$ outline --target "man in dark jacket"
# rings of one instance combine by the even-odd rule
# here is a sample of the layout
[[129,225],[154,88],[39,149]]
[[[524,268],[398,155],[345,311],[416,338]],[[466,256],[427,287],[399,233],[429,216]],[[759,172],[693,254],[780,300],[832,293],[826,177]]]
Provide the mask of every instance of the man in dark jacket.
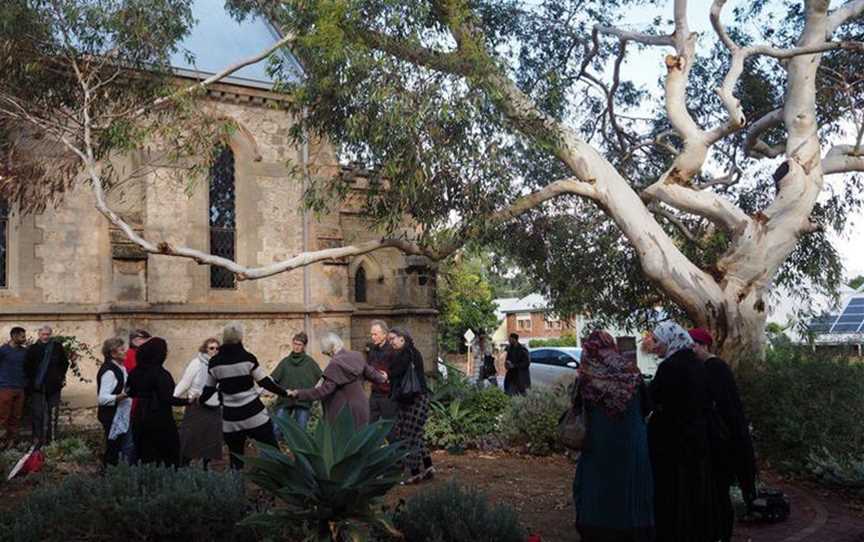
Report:
[[[366,362],[377,370],[389,375],[391,365],[395,354],[387,339],[389,328],[384,320],[372,320],[370,327],[370,341],[366,351]],[[381,383],[372,382],[371,393],[369,400],[370,422],[374,422],[383,419],[395,422],[398,411],[397,406],[390,396],[391,385],[389,381]],[[395,436],[395,423],[387,439],[392,442]]]
[[65,384],[69,362],[62,344],[52,339],[53,329],[46,325],[38,330],[38,341],[29,347],[26,355],[24,368],[28,383],[28,388],[31,392],[31,400],[33,431],[34,441],[39,444],[48,444],[53,440],[57,413],[61,398],[61,391]]
[[694,353],[704,362],[709,393],[714,411],[709,422],[709,436],[716,494],[721,523],[721,542],[727,542],[731,540],[735,519],[729,489],[737,481],[746,502],[750,503],[755,497],[755,487],[756,469],[754,450],[747,420],[733,373],[726,362],[709,352],[714,340],[706,329],[697,328],[688,331],[694,342]]
[[520,343],[518,334],[512,333],[509,337],[509,347],[508,345],[505,365],[507,369],[504,382],[505,392],[509,395],[524,395],[531,386],[530,369],[530,354],[525,346]]

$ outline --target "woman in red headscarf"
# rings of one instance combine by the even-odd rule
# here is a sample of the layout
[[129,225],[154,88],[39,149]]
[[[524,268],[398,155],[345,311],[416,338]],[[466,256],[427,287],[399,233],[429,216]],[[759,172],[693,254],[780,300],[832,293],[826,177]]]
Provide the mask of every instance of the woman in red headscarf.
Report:
[[576,400],[582,401],[587,424],[587,434],[577,469],[573,488],[577,527],[583,542],[651,542],[654,536],[653,483],[644,417],[647,411],[647,399],[641,374],[634,358],[624,356],[619,352],[614,339],[608,332],[598,330],[593,332],[583,344]]

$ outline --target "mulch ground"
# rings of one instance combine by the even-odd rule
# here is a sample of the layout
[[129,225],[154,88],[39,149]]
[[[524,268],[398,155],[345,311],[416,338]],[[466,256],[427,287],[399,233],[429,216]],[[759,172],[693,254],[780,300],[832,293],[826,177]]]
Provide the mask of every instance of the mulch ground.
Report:
[[[482,490],[492,502],[506,504],[514,509],[529,532],[539,534],[544,542],[575,542],[579,540],[573,524],[574,515],[571,490],[575,469],[575,462],[565,456],[537,457],[499,452],[494,453],[470,452],[460,455],[437,451],[432,457],[438,472],[435,480],[416,486],[399,486],[387,495],[388,504],[393,505],[419,491],[452,481]],[[768,473],[763,475],[763,483],[781,489],[792,499],[792,514],[787,521],[777,524],[741,524],[736,527],[734,542],[864,542],[864,497],[860,493],[831,491],[815,484],[792,480]],[[82,472],[97,475],[97,464],[94,460],[94,465],[74,466],[60,473],[56,470],[0,484],[0,509],[12,508],[33,489],[42,485],[58,483],[65,473]],[[219,470],[227,467],[225,461],[213,466]]]
[[[492,502],[507,504],[515,509],[529,532],[539,534],[544,542],[575,542],[579,540],[573,524],[574,514],[571,489],[576,463],[563,456],[543,458],[520,455],[472,453],[453,455],[439,452],[433,456],[438,474],[434,481],[417,486],[399,487],[387,496],[391,504],[427,487],[443,484],[450,480],[481,489],[487,494]],[[741,524],[736,527],[735,542],[864,542],[864,500],[860,496],[829,491],[814,485],[792,481],[768,473],[763,475],[763,483],[781,489],[791,498],[792,514],[787,521],[776,524]]]

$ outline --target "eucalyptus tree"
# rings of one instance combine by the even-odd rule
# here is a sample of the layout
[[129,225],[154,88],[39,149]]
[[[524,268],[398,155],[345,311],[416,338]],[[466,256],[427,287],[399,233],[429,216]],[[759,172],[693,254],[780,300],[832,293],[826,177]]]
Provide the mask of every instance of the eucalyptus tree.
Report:
[[[160,42],[122,62],[109,62],[119,38],[87,40],[49,30],[28,39],[60,44],[48,57],[29,47],[39,62],[60,57],[70,96],[59,105],[64,120],[50,122],[47,105],[35,116],[30,105],[59,97],[38,87],[35,96],[11,84],[28,73],[9,75],[0,90],[0,115],[51,136],[72,153],[74,174],[84,171],[96,194],[98,210],[148,252],[191,258],[230,269],[242,279],[260,278],[324,259],[392,247],[441,261],[470,240],[493,243],[541,280],[560,312],[587,312],[600,319],[624,319],[633,325],[660,305],[713,332],[724,355],[734,361],[762,351],[768,296],[777,285],[793,286],[803,296],[807,285],[830,291],[837,286],[843,271],[825,232],[844,229],[847,214],[861,206],[863,163],[864,0],[744,3],[727,13],[725,0],[657,2],[630,0],[232,0],[229,7],[240,17],[264,13],[282,30],[283,37],[269,49],[194,86],[147,97],[132,107],[104,109],[96,95],[118,82],[103,74],[120,67],[160,64],[158,52],[177,45],[182,16],[148,23],[166,31]],[[263,267],[248,267],[184,247],[155,244],[136,233],[106,205],[104,157],[111,149],[139,143],[160,129],[159,115],[194,115],[195,91],[282,47],[288,48],[301,60],[306,76],[298,83],[287,76],[281,57],[271,55],[271,67],[298,118],[293,128],[296,138],[324,137],[335,145],[341,158],[363,163],[371,179],[364,210],[381,231],[380,240],[299,255]],[[100,13],[127,13],[126,6],[168,6],[183,1],[15,1],[37,12],[37,28],[54,28],[58,21],[43,5],[97,5]],[[662,87],[658,95],[627,80],[627,55],[657,48],[668,53],[655,66]],[[304,204],[320,210],[348,194],[346,179],[308,170],[313,179]],[[638,29],[620,23],[643,4],[663,4],[670,16]],[[691,31],[692,9],[708,10],[713,32],[700,36]],[[100,28],[124,27],[125,16],[85,20],[98,36]],[[9,186],[39,186],[39,173],[20,172],[6,180]],[[170,131],[160,139],[180,142],[188,153],[196,143]],[[146,35],[130,32],[133,43],[149,44]],[[2,46],[16,48],[18,28]],[[85,62],[96,67],[89,77],[80,68]],[[406,216],[416,227],[405,230]]]

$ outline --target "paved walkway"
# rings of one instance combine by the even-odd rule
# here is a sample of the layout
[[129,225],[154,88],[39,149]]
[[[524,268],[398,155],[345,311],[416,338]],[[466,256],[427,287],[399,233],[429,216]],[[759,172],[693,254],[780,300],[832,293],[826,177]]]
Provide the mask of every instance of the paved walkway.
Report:
[[852,514],[843,503],[835,497],[823,497],[815,495],[808,490],[781,484],[777,484],[791,499],[792,512],[788,521],[777,524],[743,524],[736,527],[735,542],[864,542],[864,518]]

